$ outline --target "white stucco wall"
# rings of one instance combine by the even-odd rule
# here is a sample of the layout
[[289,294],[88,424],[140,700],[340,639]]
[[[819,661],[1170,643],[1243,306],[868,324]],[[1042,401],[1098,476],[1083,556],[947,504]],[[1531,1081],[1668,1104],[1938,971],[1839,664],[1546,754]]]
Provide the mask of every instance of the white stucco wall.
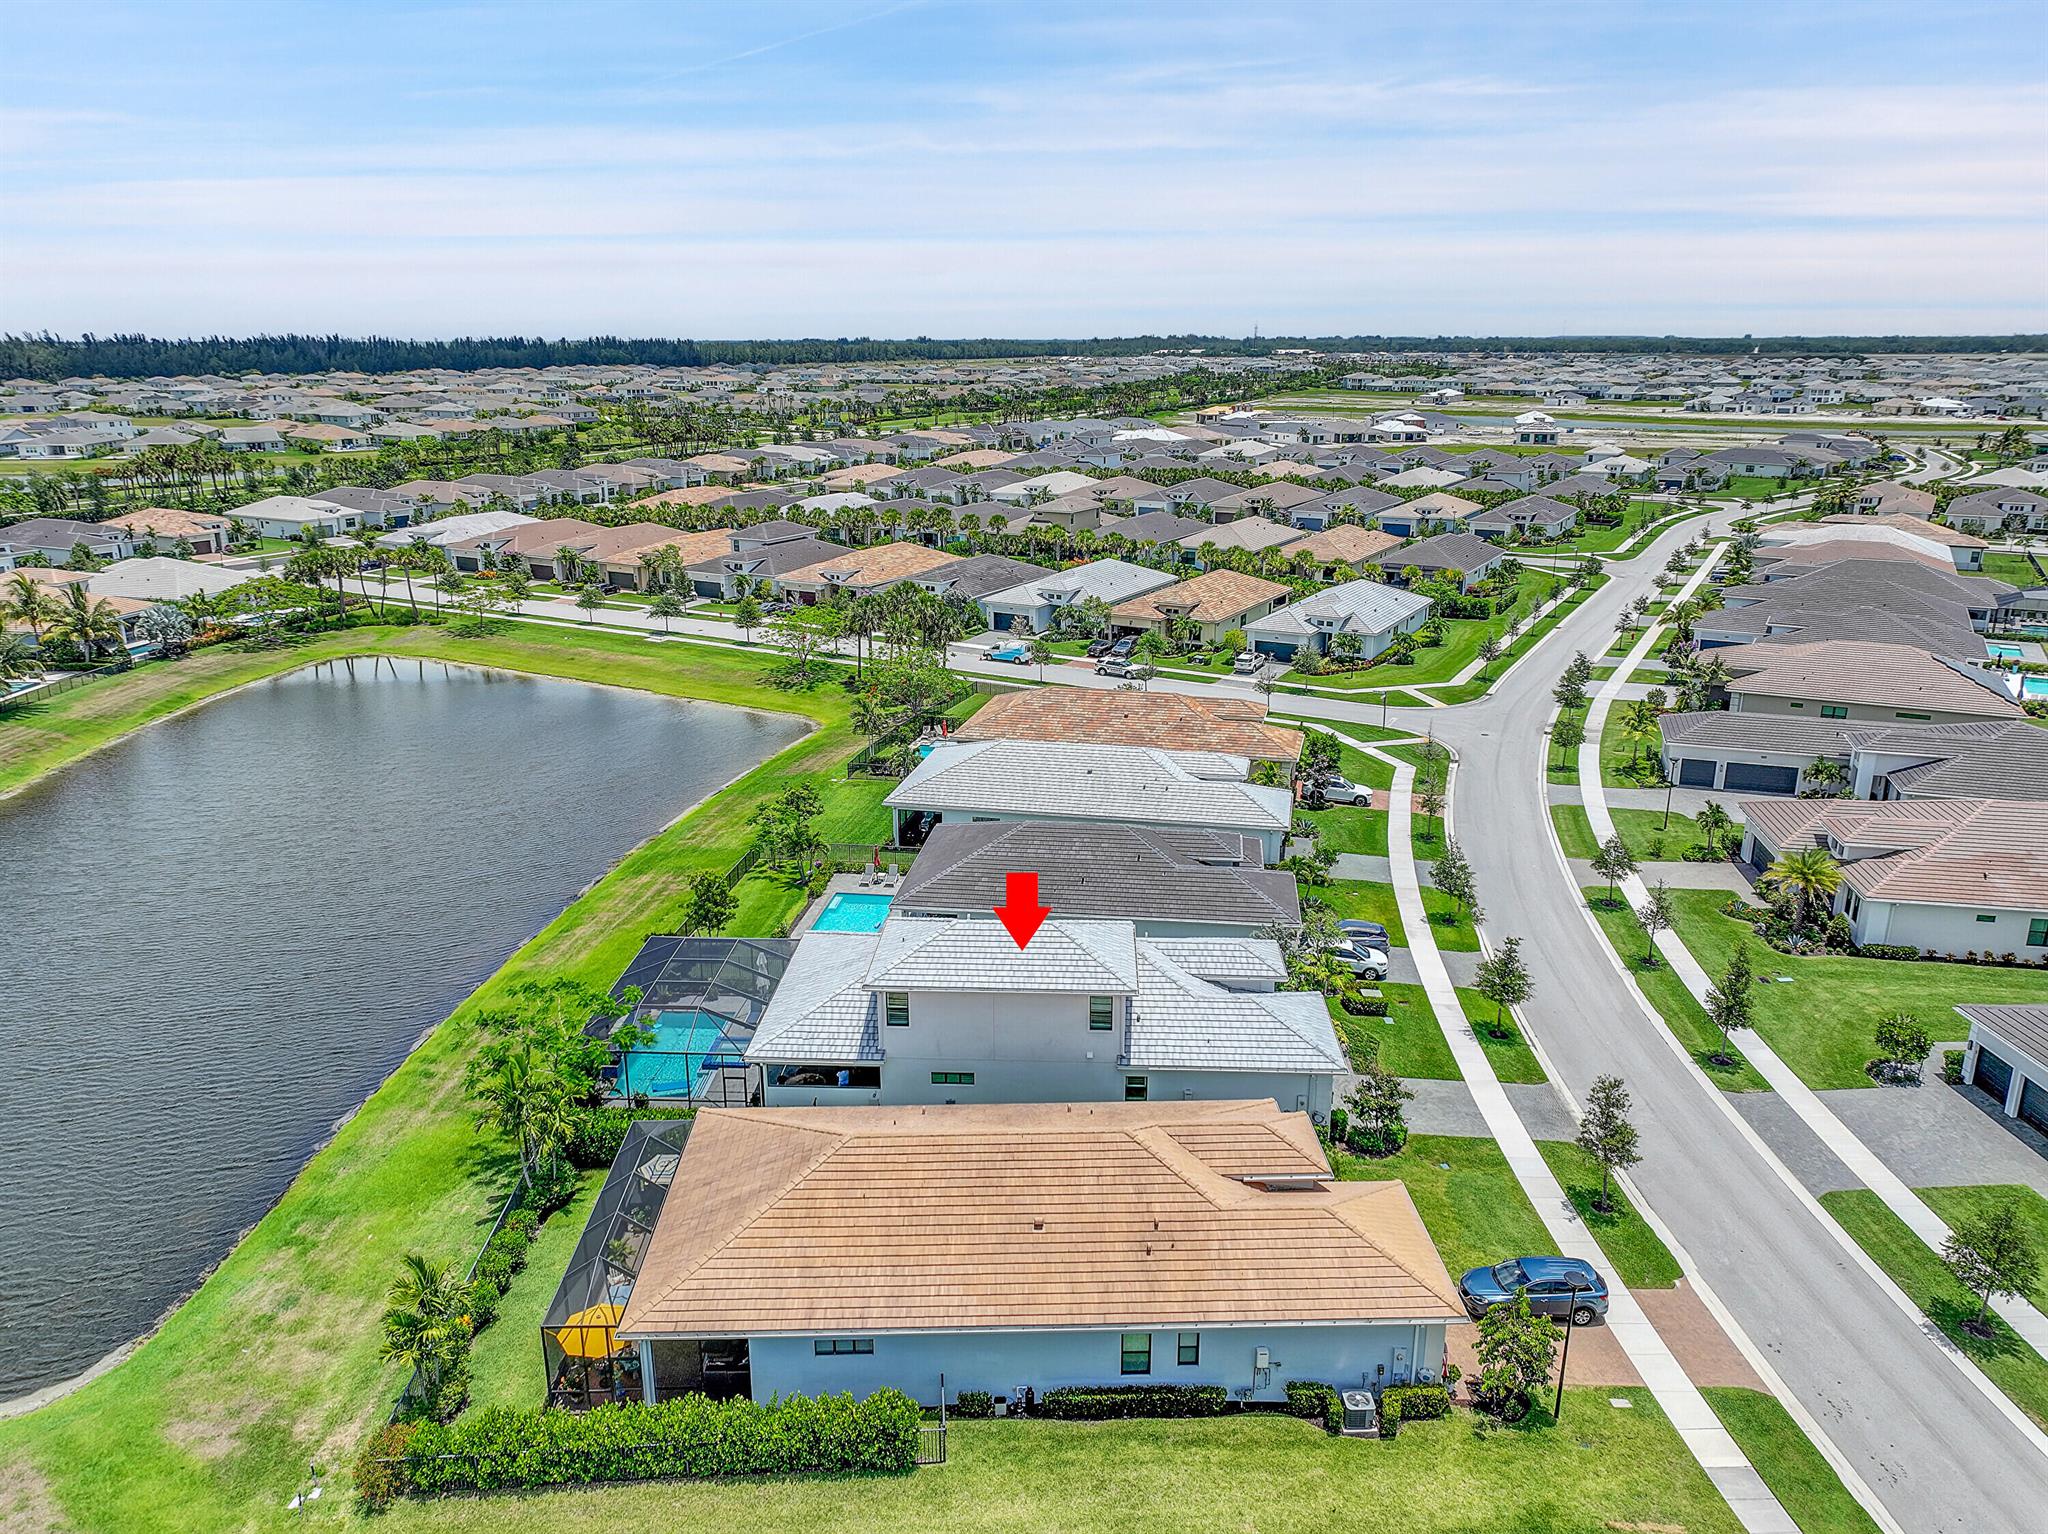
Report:
[[[2027,946],[2031,921],[2048,916],[2048,909],[2033,911],[1989,910],[1967,905],[1931,905],[1865,900],[1851,926],[1858,943],[1908,944],[1940,954],[1990,951],[2001,955],[2009,951],[2024,959],[2039,959],[2048,948]],[[1994,918],[1990,921],[1979,921],[1980,915]]]
[[[871,1354],[817,1356],[812,1337],[751,1338],[752,1393],[761,1402],[775,1395],[851,1392],[858,1396],[886,1387],[899,1388],[929,1406],[939,1400],[941,1374],[949,1401],[963,1389],[1009,1395],[1025,1384],[1040,1391],[1065,1385],[1198,1384],[1250,1391],[1249,1399],[1283,1401],[1288,1379],[1317,1380],[1342,1385],[1375,1381],[1383,1367],[1387,1383],[1441,1373],[1446,1323],[1309,1327],[1279,1325],[1198,1329],[1200,1362],[1186,1366],[1177,1364],[1177,1330],[1152,1331],[1151,1371],[1142,1375],[1121,1374],[1121,1332],[1113,1330],[878,1334]],[[1268,1347],[1270,1366],[1262,1378],[1255,1372],[1256,1348]]]

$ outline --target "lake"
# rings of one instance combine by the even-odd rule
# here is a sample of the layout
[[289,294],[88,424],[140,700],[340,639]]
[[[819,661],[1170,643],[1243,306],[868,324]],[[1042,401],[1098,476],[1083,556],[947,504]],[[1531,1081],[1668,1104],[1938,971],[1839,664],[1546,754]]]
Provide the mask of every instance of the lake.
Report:
[[708,794],[802,735],[802,720],[649,694],[408,659],[362,658],[321,664],[251,686],[87,757],[0,806],[0,1295],[9,1341],[0,1352],[0,1399],[65,1378],[149,1327],[281,1193],[314,1149],[438,1021],[622,855]]

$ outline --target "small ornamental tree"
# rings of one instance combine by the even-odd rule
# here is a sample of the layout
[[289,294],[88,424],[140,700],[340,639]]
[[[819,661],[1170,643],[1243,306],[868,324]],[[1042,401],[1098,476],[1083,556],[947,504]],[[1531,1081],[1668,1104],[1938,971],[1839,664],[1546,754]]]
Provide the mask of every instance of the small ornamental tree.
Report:
[[1616,900],[1618,882],[1635,872],[1638,865],[1634,855],[1617,833],[1609,837],[1597,850],[1592,862],[1593,869],[1607,881],[1607,904],[1612,905]]
[[654,597],[648,607],[649,614],[662,620],[664,633],[670,632],[673,619],[687,613],[687,602],[674,591],[663,591]]
[[1455,838],[1446,838],[1443,849],[1432,865],[1432,882],[1437,890],[1454,900],[1461,914],[1469,914],[1476,923],[1483,919],[1478,903],[1476,875]]
[[1730,1036],[1733,1030],[1751,1026],[1754,1015],[1754,975],[1748,939],[1741,939],[1738,943],[1720,982],[1709,987],[1705,1001],[1705,1009],[1721,1034],[1723,1048],[1712,1057],[1715,1064],[1725,1066],[1735,1064]]
[[1548,1380],[1555,1357],[1558,1332],[1553,1322],[1532,1312],[1526,1293],[1518,1293],[1512,1303],[1493,1306],[1479,1321],[1476,1350],[1479,1369],[1475,1386],[1480,1402],[1491,1414],[1510,1419],[1519,1418]]
[[1058,656],[1053,641],[1048,635],[1040,634],[1031,638],[1029,642],[1029,658],[1040,670],[1040,679],[1044,680],[1045,668]]
[[603,606],[605,592],[602,586],[593,583],[580,586],[574,600],[577,608],[584,612],[586,622],[594,621],[594,613]]
[[1496,1016],[1489,1029],[1495,1037],[1506,1038],[1509,1032],[1505,1019],[1509,1010],[1526,1002],[1533,993],[1533,979],[1520,954],[1520,937],[1505,938],[1500,948],[1480,962],[1475,973],[1475,987],[1481,995],[1496,1005]]
[[1337,772],[1341,763],[1341,744],[1336,737],[1320,730],[1310,730],[1306,733],[1301,759],[1301,771],[1305,778],[1313,779]]
[[1923,1064],[1932,1046],[1931,1032],[1910,1013],[1898,1012],[1881,1019],[1875,1028],[1875,1041],[1880,1054],[1867,1065],[1868,1073],[1882,1081],[1919,1081]]
[[1357,1085],[1344,1104],[1348,1113],[1348,1144],[1356,1153],[1376,1159],[1393,1155],[1401,1150],[1409,1137],[1402,1106],[1414,1095],[1381,1065],[1376,1052],[1360,1064]]
[[1656,938],[1658,933],[1673,928],[1675,915],[1670,894],[1664,882],[1660,881],[1648,890],[1645,902],[1637,908],[1636,915],[1646,934],[1646,948],[1643,960],[1646,967],[1656,964]]
[[2040,1280],[2041,1258],[2024,1223],[2017,1198],[2006,1198],[1955,1220],[1941,1257],[1952,1276],[1980,1300],[1978,1314],[1964,1326],[1979,1336],[1992,1336],[1987,1313],[1994,1298],[2016,1298],[2032,1291]]
[[715,870],[704,870],[693,876],[688,887],[681,918],[682,931],[690,935],[712,935],[727,925],[737,913],[738,901],[735,891],[724,874]]
[[1586,738],[1585,725],[1582,717],[1575,713],[1560,714],[1553,728],[1551,737],[1552,745],[1562,759],[1561,765],[1569,765],[1573,754],[1583,746]]
[[1720,857],[1723,852],[1723,839],[1733,826],[1733,822],[1727,811],[1714,800],[1707,799],[1695,818],[1705,847],[1710,857]]
[[751,642],[752,631],[761,623],[763,614],[759,601],[750,592],[741,594],[735,603],[732,616],[734,622],[741,630],[747,641]]
[[1611,1174],[1639,1163],[1638,1133],[1627,1115],[1633,1103],[1620,1077],[1601,1075],[1593,1082],[1577,1137],[1577,1144],[1602,1167],[1602,1185],[1594,1201],[1596,1209],[1612,1213]]

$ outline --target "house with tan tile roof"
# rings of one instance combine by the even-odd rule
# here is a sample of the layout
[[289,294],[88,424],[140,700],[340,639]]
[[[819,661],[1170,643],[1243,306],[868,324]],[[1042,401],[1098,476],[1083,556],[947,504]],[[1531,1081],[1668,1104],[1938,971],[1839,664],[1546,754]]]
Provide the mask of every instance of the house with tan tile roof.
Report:
[[2048,802],[1982,799],[1857,801],[1822,799],[1774,799],[1742,802],[1743,859],[1766,868],[1782,853],[1819,848],[1839,864],[1843,880],[1830,908],[1848,919],[1856,943],[1899,944],[1938,954],[2009,953],[2029,963],[2048,963]]
[[1724,660],[1733,676],[1727,687],[1730,711],[1741,714],[1787,715],[1878,723],[1947,723],[2018,717],[2023,711],[2002,689],[2000,676],[1930,654],[1914,645],[1838,640],[1799,644],[1756,645],[1724,652]]
[[1466,1323],[1456,1288],[1401,1183],[1336,1181],[1307,1116],[1283,1112],[1269,1100],[920,1107],[707,1109],[696,1118],[616,1334],[639,1351],[648,1400],[705,1388],[713,1371],[752,1398],[898,1388],[929,1404],[960,1391],[1158,1382],[1220,1386],[1242,1400],[1285,1401],[1285,1381],[1306,1371],[1340,1384],[1441,1377],[1446,1329]]
[[1318,562],[1323,581],[1336,581],[1347,573],[1353,575],[1362,573],[1368,564],[1380,563],[1391,550],[1399,547],[1401,539],[1379,529],[1346,523],[1332,526],[1286,546],[1286,552],[1291,559],[1306,555]]
[[816,603],[829,591],[839,589],[857,595],[883,590],[958,559],[959,555],[909,542],[889,542],[845,551],[830,558],[775,576],[776,589],[787,598],[805,604]]
[[1113,632],[1165,632],[1172,623],[1193,623],[1203,643],[1213,643],[1224,633],[1266,615],[1287,600],[1289,588],[1279,583],[1228,569],[1214,569],[1168,587],[1126,601],[1111,608],[1111,624]]
[[961,725],[952,738],[958,740],[1062,741],[1213,753],[1291,765],[1298,761],[1305,742],[1301,731],[1268,723],[1266,702],[1258,698],[1210,697],[1139,691],[1036,688],[1004,693],[990,699]]
[[140,539],[146,537],[167,551],[183,539],[195,554],[226,553],[231,524],[227,517],[194,512],[176,508],[148,507],[104,519],[101,525],[124,529]]
[[665,566],[673,570],[679,587],[685,584],[684,573],[691,567],[732,552],[731,530],[719,528],[688,532],[666,530],[663,536],[646,541],[620,545],[590,556],[603,572],[604,583],[612,590],[651,590],[656,571]]

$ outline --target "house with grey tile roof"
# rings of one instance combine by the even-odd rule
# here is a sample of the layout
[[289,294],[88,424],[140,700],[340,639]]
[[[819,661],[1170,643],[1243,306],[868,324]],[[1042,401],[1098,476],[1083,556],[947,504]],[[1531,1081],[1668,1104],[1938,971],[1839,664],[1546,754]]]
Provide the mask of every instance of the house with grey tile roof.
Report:
[[1293,801],[1289,790],[1249,784],[1250,759],[1136,747],[1045,741],[988,741],[938,745],[883,801],[894,811],[898,845],[911,845],[933,825],[953,822],[1043,820],[1110,823],[1156,829],[1196,828],[1236,834],[1256,840],[1264,863],[1277,864],[1292,819]]
[[993,920],[994,908],[1005,900],[1009,872],[1037,874],[1040,903],[1066,917],[1130,920],[1143,937],[1245,937],[1300,924],[1299,894],[1292,875],[1263,867],[1261,845],[1239,834],[1191,828],[1172,829],[1076,822],[951,822],[935,827],[896,892],[892,912],[901,915]]
[[997,921],[894,915],[874,934],[815,933],[802,939],[746,1050],[747,1063],[762,1070],[764,1099],[770,1106],[1121,1101],[1271,1097],[1282,1108],[1327,1116],[1336,1076],[1347,1064],[1320,993],[1275,991],[1286,970],[1274,941],[1248,936],[1142,938],[1132,921],[1053,916],[1022,945]]
[[1032,632],[1049,632],[1055,625],[1059,612],[1093,597],[1113,605],[1176,583],[1176,574],[1118,560],[1106,559],[1059,571],[983,597],[979,603],[991,626],[1000,632],[1020,628],[1026,620]]
[[1383,568],[1391,572],[1415,568],[1423,579],[1441,575],[1459,577],[1463,589],[1468,591],[1489,577],[1507,556],[1503,550],[1486,540],[1467,533],[1445,533],[1426,538],[1387,553],[1382,560]]
[[1245,625],[1251,647],[1260,653],[1290,659],[1305,649],[1324,656],[1343,640],[1356,640],[1356,654],[1368,660],[1382,653],[1400,634],[1413,632],[1427,623],[1433,604],[1428,597],[1363,578],[1323,589],[1279,608]]
[[1491,507],[1472,516],[1465,524],[1468,531],[1483,538],[1508,540],[1529,539],[1550,539],[1562,536],[1577,524],[1580,513],[1577,507],[1543,494],[1533,494]]

